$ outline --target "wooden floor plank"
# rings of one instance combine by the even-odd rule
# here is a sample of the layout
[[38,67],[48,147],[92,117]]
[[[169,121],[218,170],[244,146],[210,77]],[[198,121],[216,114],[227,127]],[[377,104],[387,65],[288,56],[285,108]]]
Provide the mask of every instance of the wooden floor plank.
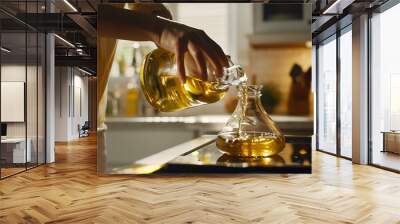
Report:
[[96,171],[96,141],[94,136],[65,144],[56,144],[56,163],[40,167],[0,181],[0,223],[159,223],[370,223],[400,223],[400,175],[369,166],[354,165],[349,161],[318,152],[313,152],[313,173],[309,175],[265,175],[261,174],[211,175],[188,175],[116,176],[97,176]]

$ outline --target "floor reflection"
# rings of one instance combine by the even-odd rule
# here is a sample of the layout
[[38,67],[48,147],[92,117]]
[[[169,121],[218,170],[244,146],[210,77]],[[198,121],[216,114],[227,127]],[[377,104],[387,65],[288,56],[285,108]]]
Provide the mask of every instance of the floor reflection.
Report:
[[305,164],[303,163],[310,164],[311,162],[311,153],[310,146],[305,144],[303,145],[293,145],[292,150],[291,160],[296,163],[298,163]]
[[217,163],[217,165],[226,165],[238,163],[243,164],[248,164],[248,166],[281,166],[285,165],[285,161],[281,156],[277,155],[272,156],[268,157],[239,157],[231,156],[227,154],[223,154],[222,156],[218,158]]

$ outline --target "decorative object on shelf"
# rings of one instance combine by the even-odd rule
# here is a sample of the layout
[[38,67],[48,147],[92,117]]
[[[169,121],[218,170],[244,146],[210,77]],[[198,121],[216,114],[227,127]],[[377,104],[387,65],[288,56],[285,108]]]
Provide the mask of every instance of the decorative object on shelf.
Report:
[[118,61],[119,74],[122,76],[125,76],[126,75],[127,67],[128,66],[125,58],[124,55],[121,55]]
[[278,106],[281,101],[282,97],[282,94],[277,84],[273,82],[269,82],[265,84],[264,84],[261,90],[261,102],[265,109],[268,113],[273,113],[275,108]]
[[118,91],[114,91],[116,92],[109,92],[108,96],[107,101],[106,115],[109,116],[118,116],[119,112],[119,101],[120,95]]
[[310,101],[311,87],[311,67],[304,73],[300,65],[294,64],[291,69],[290,74],[292,81],[289,94],[288,105],[288,115],[310,115],[311,99]]

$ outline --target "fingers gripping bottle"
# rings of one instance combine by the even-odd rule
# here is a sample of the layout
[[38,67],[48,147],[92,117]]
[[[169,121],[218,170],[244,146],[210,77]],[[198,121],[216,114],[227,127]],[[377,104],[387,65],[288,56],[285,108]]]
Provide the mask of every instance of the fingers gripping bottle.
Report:
[[160,48],[158,48],[149,53],[145,58],[141,68],[140,79],[141,86],[145,96],[149,103],[155,108],[163,112],[179,111],[188,108],[206,104],[214,103],[222,99],[231,85],[236,85],[247,80],[241,67],[231,63],[232,66],[224,69],[224,74],[217,76],[209,76],[208,80],[204,81],[190,73],[190,70],[186,68],[186,83],[182,82],[177,73],[176,59],[174,54]]

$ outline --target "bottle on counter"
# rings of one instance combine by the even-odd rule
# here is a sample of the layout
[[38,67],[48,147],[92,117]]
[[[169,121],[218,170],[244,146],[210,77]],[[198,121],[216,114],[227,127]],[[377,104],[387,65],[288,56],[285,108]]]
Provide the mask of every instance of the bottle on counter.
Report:
[[138,115],[139,99],[139,93],[138,86],[134,79],[131,79],[127,84],[125,103],[125,116],[131,117],[136,116]]

